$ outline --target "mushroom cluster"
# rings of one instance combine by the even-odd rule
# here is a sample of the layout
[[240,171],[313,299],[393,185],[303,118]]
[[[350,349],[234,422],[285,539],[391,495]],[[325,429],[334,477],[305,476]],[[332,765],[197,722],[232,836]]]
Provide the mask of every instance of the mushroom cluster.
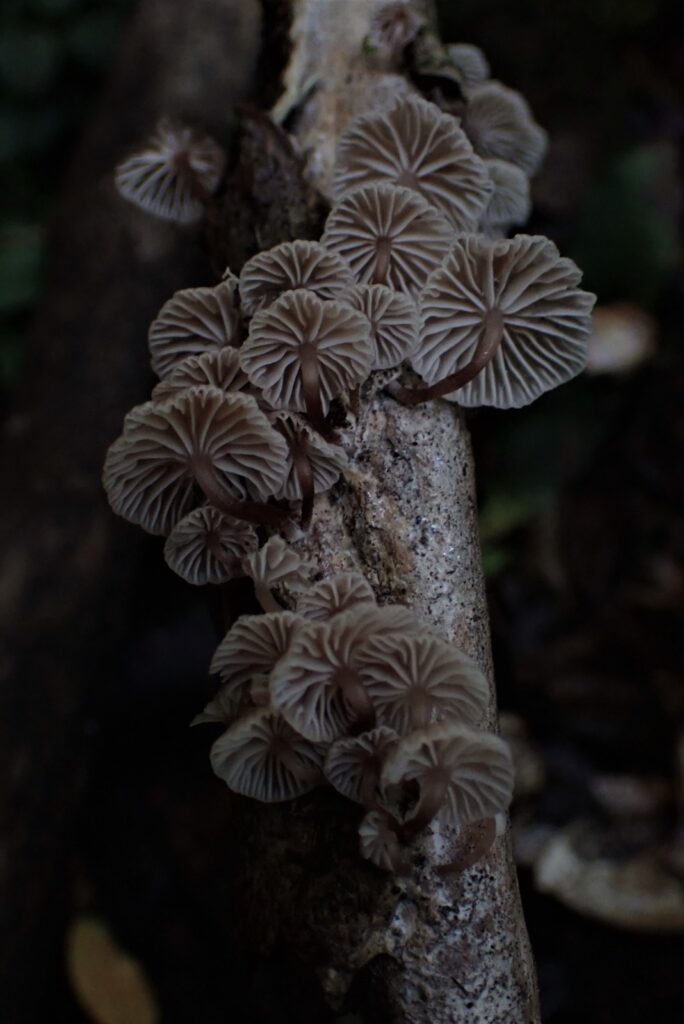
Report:
[[[211,670],[221,681],[216,695],[192,723],[219,723],[225,728],[210,750],[213,769],[232,791],[266,802],[286,801],[326,784],[365,809],[359,829],[361,854],[380,867],[397,872],[403,869],[407,844],[433,821],[460,831],[475,823],[487,822],[486,833],[493,840],[492,818],[506,810],[513,791],[510,751],[499,738],[481,729],[488,701],[487,681],[475,663],[455,646],[429,634],[405,606],[377,605],[369,582],[358,572],[344,572],[311,584],[307,577],[311,569],[280,539],[276,537],[243,559],[244,570],[251,576],[265,614],[241,616],[228,631],[212,659]],[[284,608],[274,595],[283,583],[296,599],[294,610]]]

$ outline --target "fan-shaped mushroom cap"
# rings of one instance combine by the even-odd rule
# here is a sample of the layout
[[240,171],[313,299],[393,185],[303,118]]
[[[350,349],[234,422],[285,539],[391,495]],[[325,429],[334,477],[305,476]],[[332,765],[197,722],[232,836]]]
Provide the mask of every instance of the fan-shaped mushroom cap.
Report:
[[521,94],[491,79],[475,87],[468,93],[468,101],[462,121],[464,130],[470,139],[476,153],[485,158],[494,158],[504,160],[520,166],[530,176],[536,172],[545,154],[547,146],[546,132],[535,122],[528,104]]
[[382,784],[394,785],[407,781],[417,781],[421,792],[420,802],[428,799],[436,793],[441,797],[439,815],[441,822],[458,828],[506,810],[511,800],[513,788],[513,768],[509,748],[499,737],[489,733],[476,731],[460,723],[443,722],[415,732],[404,738],[387,753],[382,774]]
[[329,490],[336,482],[348,463],[346,454],[340,446],[328,443],[304,418],[294,413],[282,411],[274,415],[271,420],[276,429],[286,438],[288,449],[287,474],[282,488],[278,496],[291,500],[301,500],[303,495],[301,474],[297,470],[297,459],[301,457],[307,461],[311,471],[314,492],[318,494]]
[[384,870],[396,873],[400,872],[403,867],[401,847],[395,830],[396,824],[386,812],[380,809],[372,809],[365,815],[359,826],[360,850],[362,856]]
[[303,411],[307,410],[305,373],[308,360],[315,362],[323,412],[327,411],[330,400],[347,388],[356,386],[369,375],[372,349],[369,324],[361,314],[340,302],[324,301],[307,291],[291,291],[285,293],[270,306],[256,314],[251,323],[249,337],[240,350],[241,364],[253,385],[261,390],[269,404],[276,408]]
[[311,566],[278,535],[274,535],[257,551],[245,557],[242,564],[245,573],[251,577],[256,584],[270,587],[280,583],[285,583],[297,590],[305,587],[309,584],[308,575]]
[[386,184],[361,187],[343,198],[332,210],[327,220],[322,240],[326,246],[338,252],[349,264],[357,282],[386,284],[398,291],[416,293],[423,285],[428,276],[442,261],[454,235],[453,229],[446,218],[414,191]]
[[297,734],[276,714],[267,708],[260,708],[236,721],[212,746],[210,756],[212,767],[215,773],[234,792],[268,803],[286,801],[309,792],[321,782],[322,752]]
[[270,685],[272,704],[298,732],[315,742],[329,742],[344,734],[359,715],[349,702],[351,686],[358,692],[365,689],[358,670],[357,654],[364,640],[378,630],[414,628],[414,620],[405,608],[400,615],[394,607],[369,609],[361,606],[335,616],[327,622],[311,622],[297,632],[287,653],[278,663],[271,674]]
[[337,150],[335,171],[332,184],[334,197],[339,198],[359,186],[387,183],[406,187],[419,193],[429,204],[437,209],[460,231],[472,230],[477,226],[493,187],[481,160],[475,154],[467,137],[456,119],[418,96],[410,96],[401,100],[394,108],[385,112],[364,114],[356,118],[341,136]]
[[365,315],[371,326],[371,335],[374,346],[372,369],[377,370],[397,366],[407,358],[417,347],[419,338],[419,325],[418,312],[415,302],[408,296],[394,291],[383,285],[358,285],[346,294],[344,299]]
[[474,662],[456,647],[431,636],[406,636],[394,634],[389,636],[375,636],[365,643],[358,656],[363,666],[364,682],[369,692],[380,723],[403,735],[416,728],[426,727],[434,719],[452,718],[473,725],[479,723],[485,713],[488,697],[488,685],[486,679]]
[[164,556],[169,567],[187,582],[195,585],[218,584],[242,575],[240,559],[259,545],[255,528],[248,523],[229,517],[211,506],[204,506],[191,512],[176,524],[164,545]]
[[209,385],[225,392],[245,390],[249,385],[248,379],[240,367],[238,349],[230,347],[220,349],[189,357],[176,365],[169,375],[159,382],[152,391],[152,400],[159,402],[163,401],[190,387]]
[[382,764],[386,755],[398,738],[394,731],[385,727],[380,727],[353,737],[345,737],[336,741],[329,749],[324,763],[324,773],[327,779],[336,790],[351,800],[365,805],[374,799],[376,787],[380,777]]
[[353,284],[353,279],[349,268],[340,256],[314,241],[296,240],[283,243],[267,251],[261,252],[246,262],[240,276],[240,294],[243,311],[249,317],[261,308],[268,306],[284,292],[302,289],[312,292],[325,301],[339,298],[347,288]]
[[494,190],[485,209],[481,223],[481,231],[504,234],[511,226],[524,224],[530,216],[531,203],[529,179],[520,167],[503,160],[486,160],[485,164],[489,175],[494,185]]
[[161,378],[166,377],[180,363],[189,357],[239,344],[239,315],[235,305],[235,287],[233,281],[227,280],[214,287],[204,287],[187,289],[177,292],[164,305],[150,327],[148,337],[152,369]]
[[446,49],[449,59],[460,75],[464,88],[469,89],[488,79],[490,72],[489,64],[483,52],[475,45],[461,43],[459,44],[447,44]]
[[104,464],[103,481],[112,509],[129,521],[143,526],[148,532],[165,535],[198,503],[197,489],[206,474],[211,476],[212,485],[231,497],[242,494],[247,483],[261,495],[272,494],[281,487],[287,453],[285,441],[271,426],[252,397],[239,393],[226,394],[212,387],[196,387],[185,390],[164,403],[149,402],[135,408],[125,419],[123,433],[110,447]]
[[304,623],[300,616],[288,611],[263,614],[241,616],[228,632],[214,654],[210,668],[211,674],[218,674],[222,684],[220,692],[223,706],[231,708],[233,716],[249,696],[250,686],[254,680],[267,677],[277,662],[287,651],[297,631]]
[[493,241],[481,236],[465,236],[458,240],[444,264],[431,277],[421,295],[422,320],[420,346],[410,359],[414,369],[430,384],[440,381],[470,363],[484,330],[494,325],[502,330],[501,341],[489,363],[472,381],[447,397],[465,406],[491,405],[500,408],[517,408],[530,403],[540,394],[574,377],[585,367],[594,296],[577,288],[582,274],[571,260],[560,257],[554,244],[545,237],[520,235],[509,240]]
[[399,64],[405,47],[414,40],[425,22],[424,16],[417,10],[415,4],[402,0],[391,0],[374,10],[371,18],[369,32],[365,42],[366,47],[376,61],[386,66],[394,67]]
[[214,192],[222,176],[225,164],[225,154],[219,145],[209,136],[202,136],[189,128],[177,125],[167,119],[162,119],[146,148],[121,162],[115,171],[115,185],[122,196],[148,212],[161,218],[179,223],[190,223],[201,219],[206,198]]
[[339,613],[360,605],[375,606],[375,597],[372,589],[366,579],[359,573],[349,572],[334,575],[317,583],[301,594],[297,606],[298,613],[311,620],[324,621]]

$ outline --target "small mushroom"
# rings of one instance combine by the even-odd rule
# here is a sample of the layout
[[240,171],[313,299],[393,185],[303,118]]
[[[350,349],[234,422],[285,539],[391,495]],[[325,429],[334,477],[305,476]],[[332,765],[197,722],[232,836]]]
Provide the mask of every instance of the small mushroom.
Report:
[[278,496],[289,500],[302,502],[301,527],[306,530],[310,524],[315,494],[329,490],[336,482],[348,463],[344,450],[338,445],[329,444],[302,416],[287,411],[274,414],[271,421],[287,442],[289,455],[285,480]]
[[241,365],[253,385],[259,389],[272,407],[307,412],[315,426],[320,427],[330,401],[345,389],[356,386],[369,375],[372,350],[369,324],[362,315],[340,302],[324,301],[308,291],[291,291],[285,293],[268,307],[255,315],[251,323],[248,339],[240,350]]
[[187,127],[175,124],[168,119],[162,119],[145,148],[119,164],[115,173],[115,183],[118,191],[126,199],[157,217],[179,223],[191,223],[201,219],[207,201],[217,188],[224,171],[225,155],[220,146],[209,136],[202,135]]
[[249,386],[248,379],[240,367],[238,349],[230,347],[226,347],[186,358],[175,366],[168,375],[156,385],[152,392],[152,399],[159,402],[174,396],[190,387],[208,385],[225,392],[246,390]]
[[467,102],[462,119],[463,129],[471,141],[475,152],[484,158],[504,160],[521,167],[530,177],[536,172],[545,154],[547,146],[546,132],[535,122],[528,104],[521,94],[493,80],[488,80],[468,91]]
[[405,187],[417,192],[433,207],[443,214],[458,231],[474,230],[479,222],[492,190],[492,184],[482,161],[476,156],[468,139],[455,118],[418,96],[408,96],[389,111],[364,114],[356,118],[340,137],[332,185],[334,197],[339,199],[357,187],[385,183]]
[[405,824],[407,832],[417,833],[438,814],[442,823],[460,829],[472,822],[493,816],[506,810],[511,800],[513,789],[513,768],[509,747],[495,734],[476,731],[461,723],[445,721],[411,733],[390,750],[385,760],[381,781],[385,787],[408,782],[417,782],[421,794]]
[[373,58],[375,63],[384,67],[395,68],[400,65],[405,47],[414,40],[425,23],[424,16],[416,9],[416,5],[408,0],[388,0],[390,1],[376,8],[371,17],[369,32],[364,42],[365,49]]
[[319,582],[301,594],[297,604],[298,613],[308,619],[319,621],[325,621],[342,612],[361,605],[375,607],[375,597],[372,589],[366,579],[360,573],[350,572],[337,574]]
[[177,292],[164,305],[149,329],[148,340],[152,369],[160,378],[164,378],[180,363],[189,357],[239,344],[239,315],[235,302],[235,284],[230,280],[226,280],[213,287],[190,288]]
[[357,654],[363,669],[364,683],[371,697],[379,722],[401,735],[426,726],[435,719],[451,718],[473,725],[480,722],[486,710],[489,690],[486,678],[474,662],[456,647],[431,636],[392,634],[388,636],[372,636]]
[[447,44],[446,49],[449,60],[459,73],[463,87],[467,90],[483,82],[489,78],[490,72],[489,64],[482,50],[472,44]]
[[419,339],[419,326],[418,311],[416,305],[409,296],[396,292],[384,285],[358,285],[346,294],[345,300],[365,315],[371,325],[371,335],[374,347],[372,362],[372,370],[388,369],[399,365],[416,349]]
[[354,283],[350,269],[340,257],[317,242],[302,240],[283,243],[267,251],[261,252],[246,262],[240,275],[240,293],[242,308],[248,317],[262,308],[268,306],[284,292],[302,289],[312,292],[322,300],[332,300],[342,296],[345,290]]
[[499,237],[505,234],[512,226],[524,224],[529,218],[531,207],[529,179],[522,169],[511,163],[500,160],[486,160],[485,164],[489,175],[494,185],[494,189],[483,215],[480,228],[485,233],[494,237]]
[[283,583],[296,590],[307,586],[309,565],[279,536],[274,535],[259,549],[243,559],[242,566],[246,574],[253,580],[257,599],[266,612],[282,610],[271,591],[274,586]]
[[243,499],[247,484],[264,498],[281,488],[287,454],[286,442],[271,426],[252,397],[239,393],[225,394],[212,386],[190,388],[161,403],[149,402],[137,407],[125,418],[123,433],[109,448],[104,465],[103,482],[110,503],[114,511],[152,533],[167,535],[181,518],[199,504],[201,494],[217,509],[236,518],[279,524],[282,518],[281,510]]
[[343,198],[332,210],[326,222],[322,243],[337,252],[346,260],[358,282],[385,284],[397,290],[414,294],[422,287],[428,276],[442,261],[454,237],[453,229],[445,217],[413,190],[388,184],[360,187]]
[[252,525],[229,516],[208,505],[192,511],[176,524],[164,545],[164,556],[169,567],[187,582],[194,585],[219,584],[242,575],[240,559],[259,545],[257,535]]
[[421,295],[421,342],[411,358],[413,368],[430,386],[414,390],[391,385],[392,393],[407,405],[443,396],[467,406],[491,405],[500,408],[517,408],[528,404],[544,392],[574,377],[585,367],[594,296],[577,288],[582,275],[572,260],[561,258],[554,244],[544,237],[519,235],[509,240],[494,241],[481,236],[461,236],[442,266],[431,277]]
[[211,747],[210,757],[213,771],[234,792],[268,803],[287,801],[309,792],[322,782],[322,753],[318,748],[298,735],[275,713],[267,708],[260,708],[235,721]]
[[400,875],[405,869],[396,823],[392,817],[384,810],[376,808],[367,812],[359,825],[360,848],[361,855],[381,869]]
[[380,727],[355,737],[345,737],[332,744],[327,753],[324,766],[324,774],[333,787],[344,796],[353,801],[371,807],[382,797],[377,791],[385,756],[398,739],[397,734],[392,730],[385,727]]

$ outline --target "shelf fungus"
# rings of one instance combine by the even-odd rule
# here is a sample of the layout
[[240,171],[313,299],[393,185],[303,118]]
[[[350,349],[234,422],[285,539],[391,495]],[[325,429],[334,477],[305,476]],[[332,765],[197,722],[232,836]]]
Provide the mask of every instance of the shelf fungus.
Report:
[[232,280],[226,280],[213,287],[200,287],[181,290],[165,303],[149,329],[148,340],[152,369],[160,378],[164,378],[188,357],[222,349],[227,346],[238,346],[241,340],[239,312],[235,303],[235,286]]
[[135,408],[126,416],[122,435],[112,444],[107,454],[103,474],[104,486],[112,508],[126,519],[155,534],[167,535],[179,520],[205,499],[225,514],[250,521],[277,524],[282,520],[282,512],[274,506],[244,499],[247,484],[264,499],[278,491],[282,485],[287,450],[284,438],[272,428],[252,397],[240,393],[226,394],[213,387],[193,387],[162,403],[151,401]]
[[520,167],[531,177],[536,172],[546,152],[547,144],[546,132],[535,122],[527,102],[521,94],[492,79],[473,88],[468,92],[467,101],[462,118],[463,129],[468,136],[476,153],[482,157],[505,160]]
[[243,559],[243,570],[253,581],[257,599],[265,612],[282,611],[281,607],[273,595],[272,589],[279,584],[284,584],[296,591],[305,588],[308,584],[308,574],[311,567],[279,535],[274,535],[260,548]]
[[421,330],[419,346],[411,358],[413,368],[429,386],[412,390],[391,384],[394,395],[407,404],[444,396],[465,406],[494,406],[498,408],[517,408],[528,404],[541,394],[575,377],[586,365],[588,339],[595,296],[580,289],[581,272],[571,260],[560,257],[555,245],[545,237],[520,235],[508,240],[497,241],[473,235],[460,238],[441,267],[431,276],[421,295]]
[[211,749],[210,758],[214,772],[234,792],[268,803],[286,801],[309,792],[323,781],[321,751],[292,730],[282,718],[268,708],[260,708],[234,722],[214,743]]
[[244,575],[241,566],[241,558],[259,546],[255,528],[250,524],[227,515],[208,505],[194,510],[179,521],[171,532],[164,546],[164,556],[169,567],[187,582],[195,585],[220,584]]
[[201,219],[208,201],[215,191],[223,175],[225,164],[225,155],[221,147],[210,137],[199,133],[188,127],[176,124],[168,119],[162,119],[145,147],[120,163],[115,172],[115,184],[120,195],[144,210],[160,218],[182,224],[195,222]]
[[345,259],[358,283],[387,285],[396,290],[415,295],[425,282],[428,276],[442,261],[454,236],[454,229],[445,217],[413,190],[388,184],[362,186],[347,195],[331,210],[321,241]]
[[509,748],[500,738],[490,733],[476,731],[456,721],[445,721],[412,733],[398,742],[385,759],[381,781],[384,786],[395,786],[413,782],[419,785],[418,801],[403,824],[408,833],[417,833],[438,816],[442,824],[461,829],[473,822],[492,817],[508,808],[513,792],[513,767]]
[[492,184],[482,161],[475,154],[469,140],[456,119],[418,96],[401,99],[390,111],[364,114],[356,118],[341,136],[338,146],[332,186],[334,196],[339,199],[358,187],[386,183],[411,189],[419,194],[433,207],[440,211],[458,232],[476,229],[492,190]]
[[370,323],[373,346],[372,370],[388,369],[397,366],[410,356],[418,344],[419,325],[418,312],[415,302],[408,296],[394,291],[385,285],[358,285],[347,292],[344,300],[364,314]]
[[366,379],[370,371],[372,348],[368,321],[359,313],[341,302],[325,301],[307,291],[288,291],[254,316],[250,326],[249,337],[240,350],[241,365],[254,387],[258,388],[272,407],[306,412],[315,426],[321,426],[331,400],[347,389],[355,387]]
[[372,588],[365,578],[360,573],[348,572],[334,575],[315,584],[302,593],[297,604],[298,613],[308,619],[319,621],[325,621],[342,612],[361,605],[375,608],[375,598]]
[[246,316],[251,316],[260,309],[268,306],[284,292],[303,289],[312,292],[321,299],[331,300],[342,296],[345,290],[353,284],[351,271],[342,258],[315,241],[296,240],[283,243],[269,250],[259,253],[246,262],[240,275],[240,295],[242,308]]
[[276,430],[285,438],[288,449],[287,471],[283,485],[278,496],[291,501],[302,501],[301,525],[304,530],[310,525],[315,495],[329,490],[336,482],[349,462],[341,446],[329,443],[299,414],[284,411],[272,415],[271,421]]
[[191,387],[209,385],[225,392],[245,390],[249,388],[249,380],[240,367],[238,349],[227,347],[188,357],[176,365],[174,369],[156,385],[152,392],[152,400],[163,401]]
[[374,807],[382,798],[379,787],[383,763],[388,752],[395,744],[398,738],[394,731],[385,727],[379,727],[358,736],[345,737],[334,742],[329,748],[325,759],[324,770],[325,777],[336,790],[348,799],[368,807]]

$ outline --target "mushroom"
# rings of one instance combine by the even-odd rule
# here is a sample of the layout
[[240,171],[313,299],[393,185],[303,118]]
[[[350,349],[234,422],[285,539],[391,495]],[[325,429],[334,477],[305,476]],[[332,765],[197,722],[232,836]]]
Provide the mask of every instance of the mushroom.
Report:
[[415,294],[424,284],[428,276],[442,261],[454,237],[453,229],[445,217],[413,190],[388,184],[363,186],[344,197],[332,210],[327,219],[322,241],[327,247],[337,252],[346,260],[358,282],[386,284],[396,290]]
[[289,455],[285,480],[279,495],[288,500],[298,500],[302,501],[301,522],[302,529],[308,529],[311,519],[315,494],[329,490],[336,482],[348,463],[344,450],[338,445],[329,444],[302,416],[288,412],[278,412],[270,418],[273,425],[283,436],[287,443]]
[[230,347],[226,347],[186,358],[175,366],[168,375],[156,385],[152,392],[152,400],[163,401],[190,387],[208,385],[215,387],[225,392],[246,390],[249,386],[248,379],[240,367],[238,349]]
[[309,792],[322,782],[321,764],[323,755],[318,748],[298,735],[275,713],[267,708],[260,708],[235,721],[216,741],[211,748],[210,759],[214,772],[234,792],[268,803],[287,801]]
[[190,388],[161,403],[151,401],[135,408],[125,417],[123,433],[109,448],[104,465],[103,482],[110,503],[114,511],[151,533],[167,535],[180,519],[198,504],[200,493],[217,509],[236,518],[276,525],[282,520],[282,510],[243,499],[247,483],[262,499],[277,492],[282,485],[287,449],[284,439],[271,426],[252,397],[239,393],[227,394],[209,386]]
[[417,833],[438,814],[442,824],[461,829],[472,822],[493,816],[506,810],[511,800],[513,788],[513,766],[508,746],[494,734],[476,731],[458,722],[445,721],[411,733],[387,753],[380,782],[384,787],[415,781],[419,787],[419,798],[404,826],[407,833]]
[[283,610],[271,593],[271,589],[277,584],[284,583],[295,589],[300,589],[308,585],[307,573],[310,565],[303,561],[297,552],[286,544],[281,537],[274,535],[258,550],[248,555],[243,559],[242,566],[246,574],[253,580],[257,599],[266,612]]
[[192,511],[176,524],[164,545],[164,556],[169,567],[187,582],[195,585],[220,584],[243,574],[239,563],[243,556],[258,546],[257,534],[252,525],[226,515],[217,509],[208,505]]
[[368,34],[364,41],[364,48],[373,57],[375,62],[383,66],[393,68],[399,66],[406,46],[414,40],[425,23],[424,17],[416,8],[415,4],[406,0],[388,0],[390,1],[376,8],[372,15]]
[[226,280],[213,287],[190,288],[177,292],[164,305],[150,327],[148,337],[152,369],[160,378],[164,378],[181,362],[191,356],[239,344],[239,315],[235,303],[235,284],[230,280]]
[[407,636],[395,633],[388,636],[377,635],[370,638],[359,651],[358,658],[362,667],[364,684],[369,693],[379,721],[401,735],[426,726],[435,719],[451,718],[473,725],[479,723],[485,714],[489,690],[486,678],[473,661],[453,645],[427,635]]
[[228,720],[232,719],[250,695],[250,688],[256,680],[265,681],[275,665],[288,649],[297,630],[304,625],[301,617],[289,611],[281,611],[273,613],[241,616],[230,629],[216,650],[209,671],[220,676],[221,684],[218,697],[220,708],[228,710]]
[[494,241],[481,236],[461,236],[442,266],[430,278],[420,297],[422,317],[420,343],[410,360],[414,369],[430,386],[413,390],[393,384],[390,388],[395,397],[409,405],[443,396],[467,406],[491,405],[502,409],[523,407],[544,392],[574,377],[583,369],[587,358],[587,342],[595,296],[578,288],[582,273],[570,259],[561,258],[554,244],[544,237],[519,235],[509,240]]
[[480,227],[484,233],[499,237],[506,233],[511,226],[525,223],[530,215],[531,204],[529,178],[521,168],[507,161],[493,159],[485,161],[487,171],[494,185],[494,189],[483,215]]
[[191,223],[201,218],[207,201],[217,188],[225,168],[225,153],[210,136],[202,135],[187,127],[175,124],[170,119],[162,119],[145,148],[119,164],[115,173],[116,188],[122,196],[148,212],[161,218],[179,223]]
[[471,142],[476,153],[482,157],[500,159],[518,165],[530,176],[535,173],[545,154],[547,146],[546,132],[535,122],[528,104],[521,94],[492,79],[470,89],[462,119],[462,125]]
[[395,821],[385,810],[376,808],[367,812],[362,820],[358,830],[360,839],[360,851],[362,856],[384,870],[400,875],[405,869]]
[[459,44],[447,44],[446,49],[449,60],[459,73],[463,86],[467,90],[479,84],[489,78],[490,70],[488,62],[483,52],[475,45],[461,43]]
[[362,315],[341,302],[324,301],[308,291],[289,291],[255,315],[251,323],[248,339],[240,350],[241,365],[253,385],[261,390],[266,400],[272,407],[307,412],[314,425],[321,426],[330,401],[345,389],[357,385],[369,375],[372,350],[369,324]]
[[457,231],[473,230],[477,226],[492,190],[492,184],[482,161],[474,153],[471,144],[455,118],[418,96],[403,98],[389,111],[368,113],[355,118],[342,135],[338,145],[332,185],[334,197],[338,199],[359,186],[387,183],[408,188],[416,192],[446,217]]
[[418,310],[411,298],[384,285],[358,285],[346,294],[345,300],[365,315],[371,325],[371,335],[374,347],[372,362],[372,370],[388,369],[399,365],[414,351],[418,344],[419,334]]
[[380,727],[355,737],[345,737],[334,742],[327,752],[324,765],[324,774],[333,787],[344,796],[353,801],[368,806],[373,806],[381,796],[377,791],[384,759],[387,753],[398,739],[397,734],[392,730],[385,727]]
[[274,668],[270,679],[271,703],[299,733],[315,742],[329,742],[347,733],[352,725],[371,729],[376,715],[364,682],[357,655],[364,640],[379,631],[404,630],[414,628],[414,621],[408,610],[391,607],[366,610],[366,606],[360,606],[337,615],[325,622],[310,622],[297,633],[287,653]]
[[360,573],[350,572],[337,574],[312,586],[301,595],[297,604],[297,612],[306,618],[318,621],[325,621],[339,613],[360,605],[375,606],[375,597],[372,589],[366,579]]
[[325,301],[338,298],[353,282],[351,271],[340,256],[314,241],[296,240],[283,243],[269,250],[259,253],[245,263],[240,276],[240,295],[243,312],[248,316],[269,305],[284,292],[302,289],[310,291]]

